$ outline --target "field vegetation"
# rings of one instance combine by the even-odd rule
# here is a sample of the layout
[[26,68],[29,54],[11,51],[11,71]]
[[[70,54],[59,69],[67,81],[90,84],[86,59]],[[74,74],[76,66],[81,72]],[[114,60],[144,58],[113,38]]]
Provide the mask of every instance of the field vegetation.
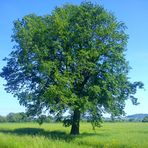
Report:
[[45,123],[41,126],[36,123],[1,123],[0,126],[0,148],[80,148],[92,148],[132,148],[130,147],[137,148],[147,148],[148,146],[148,123],[132,123],[124,122],[126,123],[120,122],[122,123],[104,123],[101,128],[96,128],[96,131],[93,131],[92,128],[91,124],[87,123],[81,123],[81,131],[80,135],[75,136],[73,135],[69,135],[70,128],[66,128],[60,123]]

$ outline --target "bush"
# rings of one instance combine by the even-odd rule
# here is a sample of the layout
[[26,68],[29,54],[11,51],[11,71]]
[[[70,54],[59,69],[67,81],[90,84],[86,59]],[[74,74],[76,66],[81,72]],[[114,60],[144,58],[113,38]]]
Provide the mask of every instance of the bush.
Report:
[[2,116],[0,116],[0,122],[7,122],[7,121],[6,117]]
[[142,121],[143,122],[148,122],[148,116],[145,116]]

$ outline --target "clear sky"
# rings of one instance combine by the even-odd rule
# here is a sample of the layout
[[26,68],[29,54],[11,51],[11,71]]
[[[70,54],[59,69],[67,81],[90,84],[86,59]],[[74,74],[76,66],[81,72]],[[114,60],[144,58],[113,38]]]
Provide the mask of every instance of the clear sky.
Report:
[[[119,21],[123,21],[126,25],[128,27],[127,32],[130,38],[128,43],[126,55],[132,69],[129,74],[131,81],[142,81],[145,85],[145,90],[138,91],[136,95],[139,99],[140,105],[136,106],[132,105],[131,101],[127,101],[125,110],[128,115],[138,113],[148,113],[148,67],[147,69],[148,61],[148,0],[89,0],[102,5],[109,11],[113,12],[117,17]],[[24,16],[28,14],[33,13],[40,15],[50,14],[51,12],[56,6],[60,6],[66,3],[80,4],[83,0],[0,0],[0,71],[6,63],[1,60],[7,56],[12,51],[11,34],[12,36],[13,21]],[[3,85],[5,81],[0,77],[0,115],[5,115],[11,112],[20,112],[25,110],[25,108],[19,105],[17,98],[13,98],[12,94],[7,94],[4,89]]]

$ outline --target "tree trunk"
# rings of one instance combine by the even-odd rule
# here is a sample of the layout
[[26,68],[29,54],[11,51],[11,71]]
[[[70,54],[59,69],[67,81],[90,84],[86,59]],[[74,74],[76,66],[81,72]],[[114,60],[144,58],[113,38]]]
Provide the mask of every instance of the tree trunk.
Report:
[[72,121],[72,125],[70,134],[74,135],[78,135],[79,133],[79,127],[80,123],[79,125],[80,121],[80,112],[77,108],[76,110],[74,110]]

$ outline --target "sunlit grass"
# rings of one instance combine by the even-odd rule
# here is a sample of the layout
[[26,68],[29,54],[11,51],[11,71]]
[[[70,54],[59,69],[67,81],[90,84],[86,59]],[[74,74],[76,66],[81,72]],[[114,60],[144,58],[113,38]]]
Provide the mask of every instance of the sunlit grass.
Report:
[[105,123],[104,122],[103,127],[95,129],[97,130],[93,132],[91,125],[87,123],[81,123],[81,134],[78,136],[73,136],[69,135],[70,128],[66,128],[61,125],[63,124],[57,123],[44,124],[41,126],[37,125],[39,124],[33,123],[6,123],[4,124],[0,124],[0,148],[78,148],[76,147],[85,148],[96,148],[126,148],[130,147],[137,148],[147,148],[148,146],[148,123]]

